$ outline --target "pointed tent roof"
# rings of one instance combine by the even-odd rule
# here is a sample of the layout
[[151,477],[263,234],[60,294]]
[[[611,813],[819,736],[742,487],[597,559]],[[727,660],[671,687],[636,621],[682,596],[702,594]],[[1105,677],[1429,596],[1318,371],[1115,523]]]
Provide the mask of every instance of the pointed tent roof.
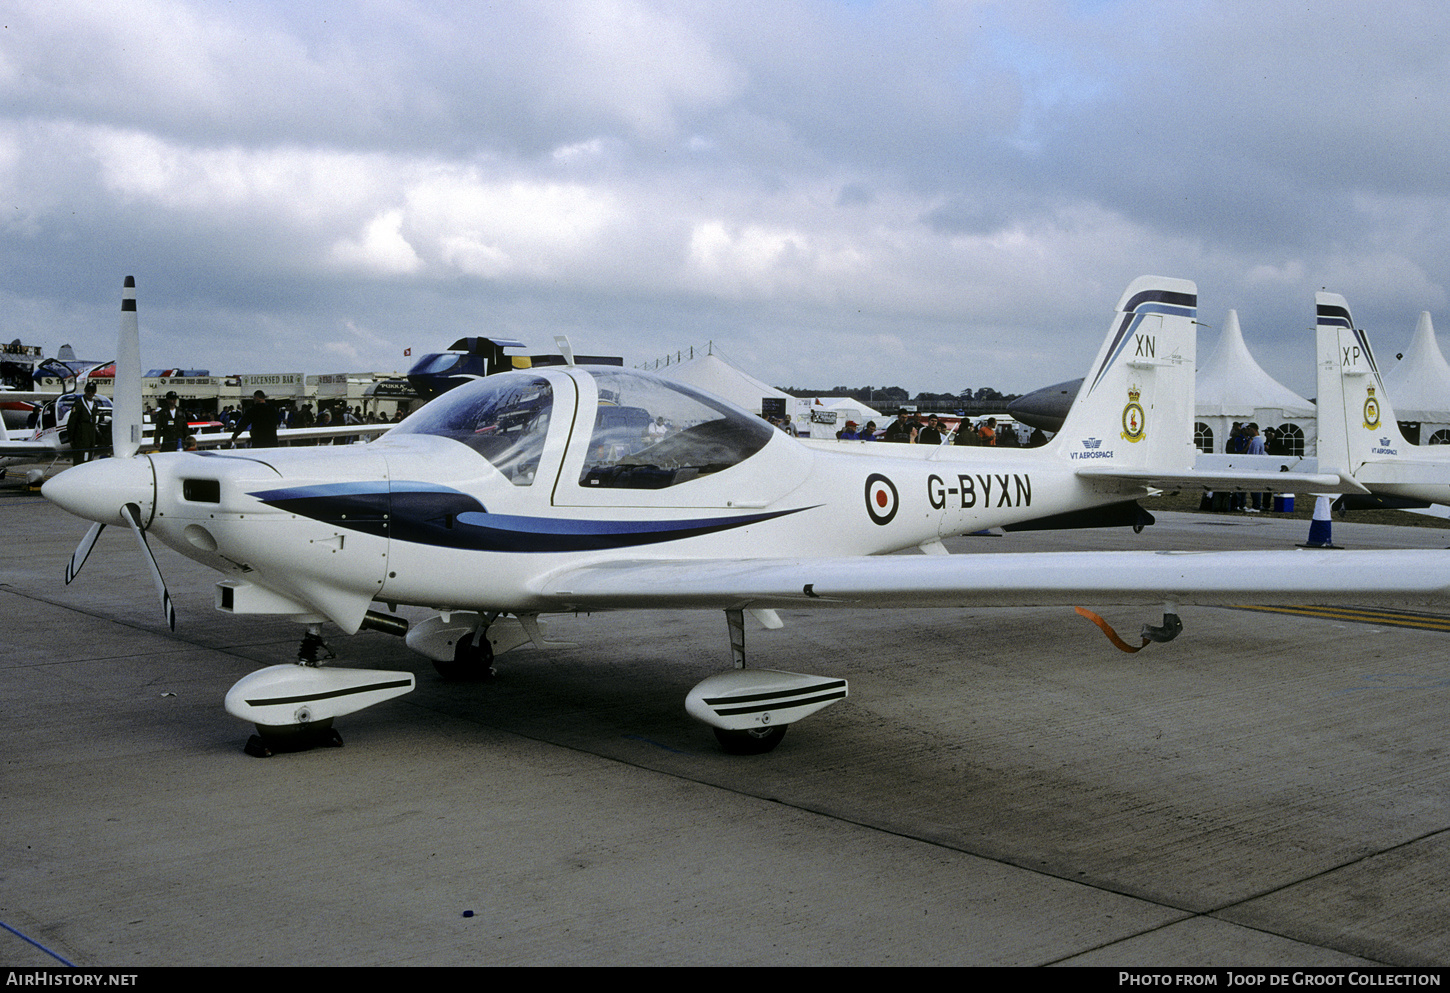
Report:
[[1402,359],[1383,375],[1383,379],[1397,417],[1404,421],[1450,422],[1450,367],[1438,346],[1429,312],[1422,312],[1413,341]]
[[1249,352],[1243,338],[1236,310],[1229,310],[1221,336],[1212,356],[1198,367],[1196,386],[1196,412],[1198,416],[1252,417],[1257,409],[1282,409],[1286,416],[1312,417],[1316,408],[1309,401],[1281,384],[1262,369]]
[[850,396],[841,397],[827,396],[814,398],[816,404],[828,410],[854,410],[861,416],[870,419],[883,418],[883,414],[866,403]]
[[656,370],[657,374],[728,399],[747,410],[760,414],[762,406],[761,401],[764,397],[789,399],[789,395],[750,376],[715,354],[713,349],[707,354]]

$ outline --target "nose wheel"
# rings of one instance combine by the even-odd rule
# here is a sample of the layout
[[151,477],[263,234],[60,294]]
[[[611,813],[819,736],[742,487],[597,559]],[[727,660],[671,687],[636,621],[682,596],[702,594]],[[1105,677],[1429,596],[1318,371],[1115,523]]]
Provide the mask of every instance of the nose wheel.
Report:
[[319,747],[339,747],[344,743],[333,725],[334,720],[412,691],[416,683],[412,672],[325,667],[302,664],[285,664],[267,667],[242,677],[227,693],[225,707],[229,714],[254,724],[258,733],[251,736],[243,750],[254,757],[268,757],[277,752],[293,752]]
[[767,728],[753,728],[742,730],[728,730],[717,727],[713,728],[716,737],[723,750],[730,754],[739,755],[754,755],[767,753],[775,749],[783,739],[789,725],[778,725]]

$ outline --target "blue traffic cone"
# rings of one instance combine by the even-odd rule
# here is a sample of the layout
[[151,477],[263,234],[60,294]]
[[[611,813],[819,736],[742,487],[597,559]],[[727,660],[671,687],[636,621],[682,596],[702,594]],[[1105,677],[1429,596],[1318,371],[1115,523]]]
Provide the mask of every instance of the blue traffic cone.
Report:
[[1320,495],[1316,499],[1316,503],[1310,527],[1308,539],[1305,544],[1298,546],[1304,548],[1322,548],[1331,549],[1340,547],[1333,544],[1331,534],[1331,502],[1329,497]]

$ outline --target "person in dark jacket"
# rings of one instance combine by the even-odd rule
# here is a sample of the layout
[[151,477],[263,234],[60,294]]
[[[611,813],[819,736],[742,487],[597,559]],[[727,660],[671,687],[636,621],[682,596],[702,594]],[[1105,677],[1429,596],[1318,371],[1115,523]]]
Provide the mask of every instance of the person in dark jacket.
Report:
[[928,416],[926,424],[918,429],[917,444],[940,445],[942,438],[938,416],[933,414]]
[[155,437],[160,451],[167,452],[178,450],[185,416],[177,409],[178,395],[175,391],[170,391],[165,396],[160,407],[155,414]]
[[268,401],[265,394],[261,389],[254,392],[254,403],[245,410],[237,422],[232,433],[232,441],[235,442],[240,433],[245,430],[250,430],[250,447],[255,448],[277,447],[278,443],[277,432],[279,417],[277,410]]
[[96,450],[99,445],[99,404],[96,398],[96,384],[88,382],[84,388],[83,396],[72,405],[67,421],[67,434],[73,462],[79,464],[100,456]]
[[903,443],[916,443],[916,426],[910,419],[910,414],[907,410],[898,411],[897,420],[888,426],[883,436],[882,440],[886,442]]

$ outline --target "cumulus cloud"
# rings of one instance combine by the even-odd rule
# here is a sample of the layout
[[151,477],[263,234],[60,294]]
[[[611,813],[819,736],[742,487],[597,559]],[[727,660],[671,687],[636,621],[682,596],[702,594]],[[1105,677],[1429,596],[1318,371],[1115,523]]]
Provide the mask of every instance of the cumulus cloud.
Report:
[[380,275],[401,275],[416,272],[422,267],[422,261],[402,232],[403,213],[400,209],[386,211],[369,222],[360,238],[342,240],[333,244],[330,257],[342,267]]

